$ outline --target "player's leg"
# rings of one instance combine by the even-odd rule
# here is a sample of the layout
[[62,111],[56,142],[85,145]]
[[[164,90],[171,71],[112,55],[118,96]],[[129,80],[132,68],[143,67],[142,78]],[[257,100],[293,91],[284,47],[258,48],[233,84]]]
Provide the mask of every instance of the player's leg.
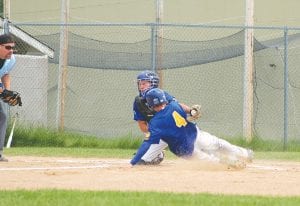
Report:
[[3,161],[7,161],[7,159],[3,157],[3,151],[5,138],[7,125],[7,108],[6,104],[2,101],[0,101],[0,162]]
[[168,146],[167,143],[162,140],[160,140],[159,144],[152,144],[148,150],[141,159],[141,161],[137,164],[148,164],[155,165],[161,163],[163,160],[165,155],[163,150]]
[[201,160],[211,162],[218,162],[219,164],[220,160],[219,157],[215,156],[214,154],[210,154],[206,152],[199,147],[197,146],[197,142],[194,148],[193,157],[195,157]]
[[196,141],[197,146],[202,150],[219,158],[222,160],[226,159],[225,161],[233,162],[236,161],[242,161],[251,162],[253,157],[253,152],[244,148],[231,144],[227,141],[222,139],[203,131],[199,130],[198,131],[198,136],[199,136]]

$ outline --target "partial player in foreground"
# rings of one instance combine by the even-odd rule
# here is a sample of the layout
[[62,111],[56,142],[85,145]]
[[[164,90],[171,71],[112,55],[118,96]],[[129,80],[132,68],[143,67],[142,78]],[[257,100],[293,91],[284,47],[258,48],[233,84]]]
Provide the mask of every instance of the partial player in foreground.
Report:
[[10,90],[10,85],[11,81],[9,73],[13,68],[15,64],[15,58],[13,54],[13,50],[15,46],[14,40],[11,35],[7,34],[2,34],[4,35],[0,35],[0,76],[1,80],[0,85],[0,137],[0,162],[4,162],[8,161],[3,155],[3,150],[6,132],[7,126],[7,105],[12,106],[18,105],[20,106],[22,105],[21,100],[19,93]]
[[176,101],[168,102],[165,95],[164,91],[158,88],[154,88],[147,92],[145,96],[148,105],[155,113],[148,126],[149,132],[149,139],[144,141],[131,161],[130,160],[131,165],[136,165],[152,145],[156,145],[162,140],[168,144],[170,151],[179,157],[187,158],[194,157],[204,160],[226,164],[229,166],[236,168],[241,168],[245,167],[247,163],[252,162],[253,156],[253,150],[247,149],[233,145],[226,141],[199,129],[196,124],[187,120],[187,115],[183,108]]
[[[138,74],[137,79],[137,84],[139,95],[135,97],[134,104],[133,103],[134,120],[137,121],[139,128],[143,132],[144,136],[144,140],[148,140],[149,138],[148,124],[156,112],[152,110],[147,106],[145,95],[149,90],[154,88],[158,88],[159,84],[159,78],[157,74],[153,71],[145,70]],[[137,164],[152,165],[160,164],[164,158],[164,154],[163,150],[168,146],[162,139],[156,144],[152,144],[148,150],[138,162]],[[189,114],[188,117],[192,120],[197,120],[200,116],[200,106],[195,105],[193,110],[188,106],[182,103],[180,103],[185,112]],[[167,102],[178,101],[172,96],[164,91],[164,93]],[[193,111],[193,115],[191,115],[191,111]]]

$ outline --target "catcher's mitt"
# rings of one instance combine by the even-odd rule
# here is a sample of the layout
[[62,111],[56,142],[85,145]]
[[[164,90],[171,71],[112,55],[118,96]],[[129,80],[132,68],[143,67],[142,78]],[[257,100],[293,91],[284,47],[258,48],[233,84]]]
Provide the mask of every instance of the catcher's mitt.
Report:
[[1,93],[0,94],[0,99],[4,100],[2,101],[10,105],[11,106],[15,106],[17,105],[22,106],[21,98],[19,93],[15,91],[6,90],[6,89]]
[[193,105],[191,108],[190,114],[187,118],[188,121],[194,121],[200,118],[201,116],[201,105]]

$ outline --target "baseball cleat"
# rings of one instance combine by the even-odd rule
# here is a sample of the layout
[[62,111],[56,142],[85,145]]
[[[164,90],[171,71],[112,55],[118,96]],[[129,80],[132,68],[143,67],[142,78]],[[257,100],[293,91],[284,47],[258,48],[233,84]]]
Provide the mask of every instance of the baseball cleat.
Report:
[[7,159],[1,155],[0,158],[0,162],[8,162],[8,159]]
[[159,164],[164,160],[165,156],[165,154],[163,150],[158,156],[151,161],[153,165],[158,165]]
[[227,165],[228,168],[238,169],[242,169],[246,168],[246,162],[244,158],[239,157],[235,155],[229,155],[225,157],[221,159],[220,158],[220,163],[221,163],[225,165]]
[[239,159],[228,159],[227,163],[228,167],[236,169],[242,169],[246,168],[246,163],[243,161]]

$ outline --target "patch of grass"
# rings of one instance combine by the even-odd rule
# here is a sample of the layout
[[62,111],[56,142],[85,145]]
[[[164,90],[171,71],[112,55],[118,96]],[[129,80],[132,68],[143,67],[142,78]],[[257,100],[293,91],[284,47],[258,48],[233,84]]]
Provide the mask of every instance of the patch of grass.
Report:
[[[80,148],[72,147],[74,148],[52,147],[12,147],[10,148],[5,148],[4,151],[5,155],[10,156],[34,156],[57,157],[65,157],[88,158],[118,158],[131,159],[136,151],[136,149],[114,149],[92,148]],[[254,160],[259,159],[293,161],[300,161],[300,157],[299,152],[255,152],[254,156]],[[178,159],[175,155],[168,150],[166,152],[166,158],[170,160],[171,159]]]
[[34,156],[57,157],[72,157],[83,158],[87,157],[108,158],[128,158],[126,159],[132,158],[133,154],[137,150],[133,149],[112,149],[90,148],[83,148],[79,147],[79,148],[74,147],[70,148],[58,147],[13,147],[9,148],[5,148],[5,154],[8,156]]
[[299,152],[268,152],[262,151],[264,152],[255,151],[254,156],[254,162],[256,158],[257,159],[275,160],[293,161],[300,161],[300,157]]
[[271,205],[274,206],[295,206],[300,204],[300,197],[272,197],[250,196],[228,195],[196,194],[154,192],[124,192],[102,191],[53,190],[40,190],[36,191],[17,190],[13,191],[1,191],[0,196],[0,206],[9,205],[14,206],[18,205],[27,206],[75,206],[73,205],[80,206],[82,205],[97,206],[105,205],[116,206],[128,205],[133,206],[179,206],[185,205],[192,206],[204,205],[225,206],[238,206],[236,205],[250,206],[254,205],[267,206]]
[[105,148],[134,149],[138,148],[142,141],[142,138],[135,138],[128,136],[112,138],[104,138],[92,136],[77,134],[69,132],[61,132],[39,127],[40,128],[19,128],[15,130],[13,139],[12,143],[12,147],[70,147],[93,148]]
[[285,148],[282,140],[269,139],[265,139],[258,137],[254,137],[251,142],[247,142],[245,138],[239,137],[237,138],[225,138],[231,143],[246,148],[250,148],[256,151],[283,151],[296,152],[300,152],[300,140],[292,139],[289,140]]
[[[79,134],[68,132],[60,132],[41,127],[35,128],[22,128],[18,127],[15,131],[12,144],[12,147],[55,147],[78,148],[91,148],[114,149],[137,149],[143,141],[143,137],[133,137],[129,135],[121,137],[107,138],[109,137],[98,137]],[[230,142],[230,143],[247,148],[250,148],[257,152],[259,151],[280,152],[284,151],[293,152],[300,152],[300,140],[293,139],[295,140],[290,139],[284,150],[282,140],[277,140],[264,138],[255,137],[250,143],[245,140],[245,138],[239,137],[235,138],[224,138]]]

